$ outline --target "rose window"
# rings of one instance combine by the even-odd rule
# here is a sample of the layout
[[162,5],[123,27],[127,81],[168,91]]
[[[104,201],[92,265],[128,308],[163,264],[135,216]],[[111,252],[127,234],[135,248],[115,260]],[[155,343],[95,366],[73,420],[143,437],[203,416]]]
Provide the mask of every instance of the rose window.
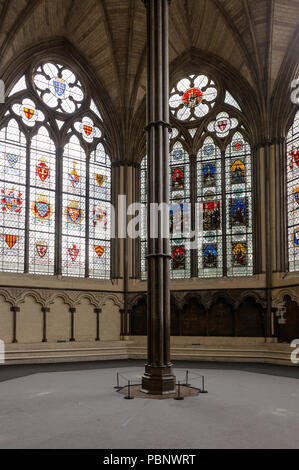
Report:
[[196,120],[206,115],[214,106],[218,94],[215,83],[206,76],[204,75],[192,75],[187,78],[180,80],[172,90],[171,93],[169,103],[172,114],[178,119],[183,121],[190,120]]

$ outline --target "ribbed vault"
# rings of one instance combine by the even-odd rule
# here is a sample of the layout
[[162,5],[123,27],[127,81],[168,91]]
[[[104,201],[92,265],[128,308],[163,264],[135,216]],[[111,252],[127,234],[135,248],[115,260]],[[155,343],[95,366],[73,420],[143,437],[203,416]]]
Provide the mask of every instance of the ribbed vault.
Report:
[[[132,135],[136,135],[136,128],[141,127],[140,121],[144,108],[146,77],[146,32],[145,9],[141,0],[39,0],[0,0],[0,76],[6,78],[14,59],[31,48],[58,38],[64,38],[84,60],[98,82],[98,89],[104,90],[105,100],[108,96],[112,104],[109,111],[113,110],[120,134],[119,152],[118,159],[134,159],[133,153],[137,152],[136,142],[132,147]],[[230,68],[230,75],[235,74],[235,81],[241,80],[240,99],[246,101],[248,97],[256,106],[252,113],[258,112],[264,123],[281,112],[282,102],[276,103],[275,97],[280,84],[286,88],[295,72],[298,55],[297,45],[299,38],[299,1],[294,0],[172,0],[170,11],[170,54],[171,72],[179,69],[178,60],[187,60],[194,51],[203,57],[213,57],[213,61],[218,64],[219,71],[227,75],[226,68]],[[265,134],[272,132],[268,128]]]

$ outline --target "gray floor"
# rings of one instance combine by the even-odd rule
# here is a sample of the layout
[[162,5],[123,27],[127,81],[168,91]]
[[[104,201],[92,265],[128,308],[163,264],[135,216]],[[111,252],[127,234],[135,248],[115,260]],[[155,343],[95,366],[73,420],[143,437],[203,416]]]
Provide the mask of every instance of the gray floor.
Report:
[[124,448],[134,449],[191,448],[299,448],[299,368],[261,365],[200,363],[176,363],[178,376],[182,376],[184,368],[189,368],[192,374],[204,374],[209,393],[182,401],[137,399],[129,401],[113,390],[117,370],[127,377],[139,376],[143,369],[143,362],[134,361],[29,366],[5,366],[0,368],[0,448],[101,448],[105,449]]

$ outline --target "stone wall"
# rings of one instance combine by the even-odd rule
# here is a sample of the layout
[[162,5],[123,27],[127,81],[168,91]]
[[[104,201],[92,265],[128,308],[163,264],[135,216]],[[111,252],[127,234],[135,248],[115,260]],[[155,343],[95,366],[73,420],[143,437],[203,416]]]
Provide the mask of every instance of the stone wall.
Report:
[[20,343],[24,344],[46,342],[56,343],[74,341],[80,342],[93,341],[99,339],[112,341],[120,340],[120,310],[123,304],[121,294],[86,291],[79,292],[71,290],[67,291],[47,289],[5,288],[0,288],[0,338],[6,343]]

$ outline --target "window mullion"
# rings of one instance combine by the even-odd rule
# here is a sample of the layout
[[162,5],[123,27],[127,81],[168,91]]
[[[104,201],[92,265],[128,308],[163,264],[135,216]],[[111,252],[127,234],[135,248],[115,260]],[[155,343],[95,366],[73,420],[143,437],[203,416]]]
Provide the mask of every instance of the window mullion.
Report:
[[221,180],[222,208],[222,247],[223,269],[223,276],[227,276],[227,244],[226,235],[227,231],[226,208],[226,175],[225,156],[225,152],[226,151],[222,150],[221,155]]
[[56,155],[56,182],[55,205],[55,230],[56,234],[55,241],[55,275],[62,275],[62,196],[63,174],[63,147],[58,147]]
[[29,253],[30,231],[30,155],[31,139],[27,137],[26,152],[26,199],[25,222],[25,233],[24,262],[24,272],[27,273],[29,272]]
[[[197,166],[196,155],[190,155],[190,164],[189,162],[190,168],[190,194],[191,216],[191,232],[194,233],[196,226],[195,221],[196,223],[196,213],[197,187]],[[198,249],[193,249],[190,254],[191,266],[191,278],[198,277]],[[195,233],[195,237],[199,237],[197,233]],[[190,238],[190,244],[192,241]]]
[[85,210],[86,214],[85,219],[85,277],[88,278],[89,276],[89,242],[90,232],[89,228],[90,212],[90,200],[89,202],[90,194],[90,155],[88,155],[86,162],[86,189]]

